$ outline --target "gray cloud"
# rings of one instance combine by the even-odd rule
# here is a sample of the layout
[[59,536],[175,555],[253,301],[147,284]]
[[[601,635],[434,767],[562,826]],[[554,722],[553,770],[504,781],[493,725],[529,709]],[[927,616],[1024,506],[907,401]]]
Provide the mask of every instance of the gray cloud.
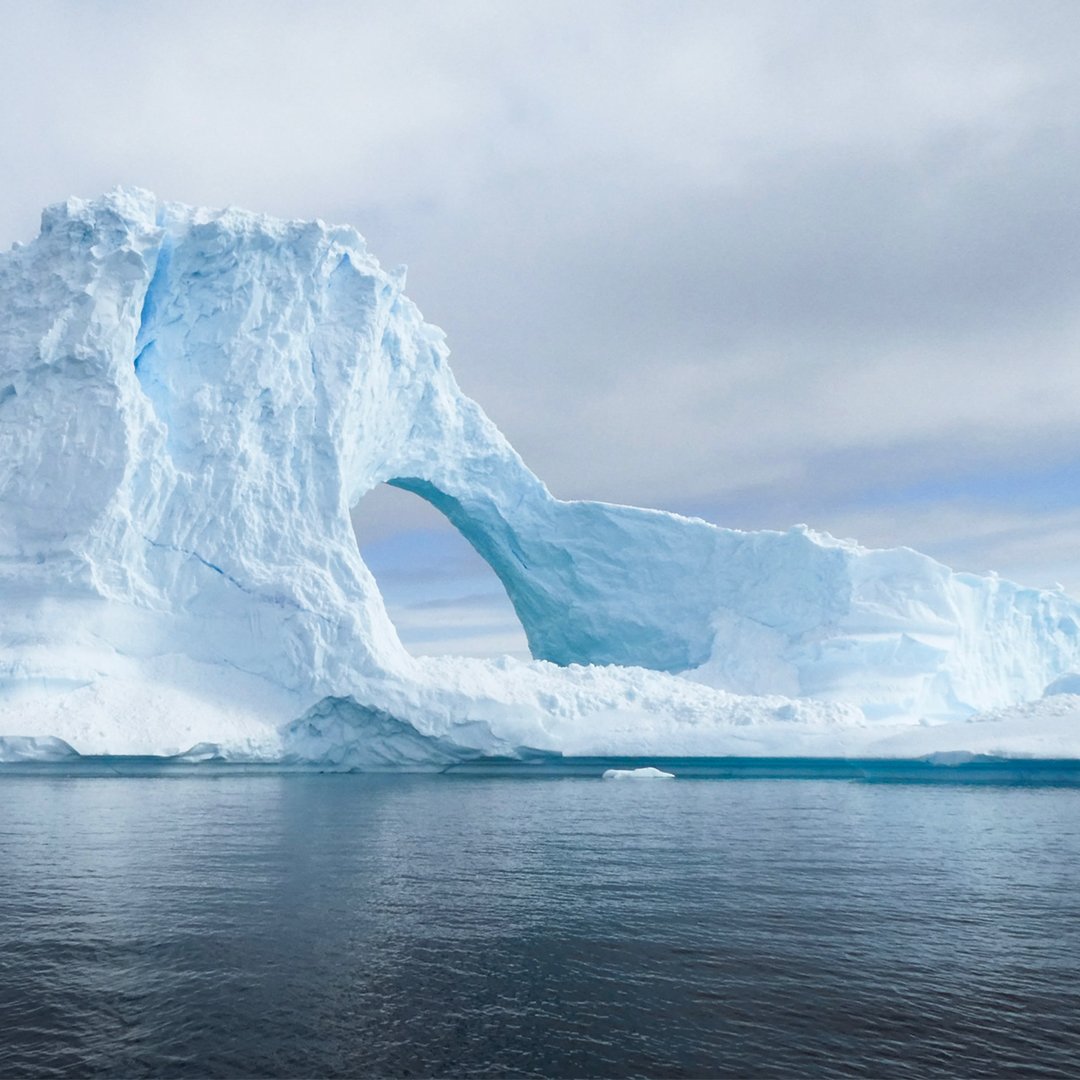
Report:
[[[1038,512],[1020,506],[1017,483],[982,486],[973,509],[945,542],[936,527],[975,476],[1041,474],[1075,461],[1080,339],[1080,75],[1074,58],[1080,12],[1073,3],[846,2],[505,4],[194,3],[182,7],[129,2],[0,3],[0,133],[6,162],[0,189],[0,242],[32,236],[41,204],[130,182],[169,198],[356,223],[385,263],[410,263],[410,294],[449,335],[456,373],[558,495],[636,502],[710,514],[732,524],[852,526],[873,542],[929,546],[958,563],[1000,559],[1003,572],[1067,564],[1077,501],[1066,485]],[[375,508],[368,522],[375,531],[419,527],[406,510]],[[1003,523],[993,545],[975,519]]]

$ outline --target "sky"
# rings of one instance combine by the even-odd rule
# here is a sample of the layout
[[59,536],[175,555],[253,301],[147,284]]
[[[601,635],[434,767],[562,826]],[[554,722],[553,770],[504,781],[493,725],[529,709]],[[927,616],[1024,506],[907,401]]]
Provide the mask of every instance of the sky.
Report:
[[[954,566],[1080,593],[1080,364],[1080,4],[1069,2],[811,1],[333,3],[0,0],[0,248],[35,235],[42,205],[133,183],[168,199],[355,224],[385,265],[409,264],[409,295],[448,335],[455,374],[557,496],[656,506],[742,528],[784,528],[799,522],[874,546],[912,545]],[[404,639],[415,651],[525,652],[520,630],[493,576],[431,508],[406,493],[378,491],[356,509],[357,532]]]

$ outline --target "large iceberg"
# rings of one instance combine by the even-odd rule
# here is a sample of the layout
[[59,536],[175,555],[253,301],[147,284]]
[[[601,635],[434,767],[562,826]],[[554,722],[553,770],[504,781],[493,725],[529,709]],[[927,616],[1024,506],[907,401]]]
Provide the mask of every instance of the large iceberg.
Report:
[[[308,761],[359,767],[438,764],[481,755],[565,754],[658,755],[903,753],[909,734],[932,750],[962,747],[966,718],[1038,697],[1049,682],[1080,666],[1080,606],[1065,595],[953,571],[909,549],[874,551],[799,527],[787,532],[740,532],[658,511],[555,499],[452,377],[443,337],[403,294],[404,272],[382,270],[354,229],[161,203],[144,191],[122,189],[93,201],[73,200],[45,211],[39,238],[0,256],[0,736],[63,740],[82,753],[176,753],[203,742],[234,758]],[[355,542],[349,509],[381,482],[409,490],[437,507],[495,570],[521,619],[534,661],[413,658],[404,650]]]

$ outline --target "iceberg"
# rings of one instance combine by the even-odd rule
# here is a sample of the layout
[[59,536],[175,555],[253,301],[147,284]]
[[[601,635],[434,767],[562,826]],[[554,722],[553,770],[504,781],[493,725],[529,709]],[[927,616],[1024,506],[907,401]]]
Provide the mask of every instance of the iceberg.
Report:
[[[889,753],[913,734],[921,753],[958,749],[968,718],[1037,698],[1048,684],[1080,666],[1080,605],[1065,595],[951,570],[911,549],[872,550],[799,526],[785,532],[742,532],[656,510],[556,499],[454,379],[444,338],[404,295],[405,271],[382,269],[354,229],[161,202],[140,189],[119,189],[95,200],[73,199],[44,211],[39,237],[0,256],[0,736],[62,740],[81,754],[180,754],[205,743],[231,761],[298,761],[354,767],[433,767],[466,759],[534,754],[650,756]],[[526,632],[533,661],[414,658],[404,650],[351,531],[350,508],[383,482],[411,492],[439,509],[498,574]]]

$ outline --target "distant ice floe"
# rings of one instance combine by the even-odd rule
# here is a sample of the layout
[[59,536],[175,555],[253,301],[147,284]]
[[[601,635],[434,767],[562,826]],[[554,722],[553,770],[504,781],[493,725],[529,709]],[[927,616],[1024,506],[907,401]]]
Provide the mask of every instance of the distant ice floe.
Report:
[[603,780],[675,779],[675,774],[662,771],[654,767],[642,767],[631,769],[607,769],[602,775]]

